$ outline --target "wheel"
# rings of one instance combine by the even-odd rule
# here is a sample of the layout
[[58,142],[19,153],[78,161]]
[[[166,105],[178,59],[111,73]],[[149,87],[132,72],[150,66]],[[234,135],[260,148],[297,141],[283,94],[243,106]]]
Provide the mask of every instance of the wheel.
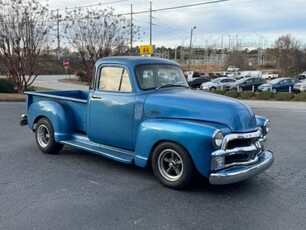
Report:
[[187,187],[191,181],[193,173],[193,164],[191,159],[189,155],[185,149],[181,146],[177,144],[170,142],[163,142],[157,146],[153,152],[152,159],[151,163],[152,165],[153,172],[156,178],[164,185],[171,188],[176,189],[183,189]]
[[212,87],[211,86],[210,91],[216,91],[216,87]]
[[49,154],[55,154],[60,151],[63,147],[63,145],[57,142],[55,142],[54,135],[54,130],[52,125],[48,118],[41,118],[37,123],[35,131],[35,139],[38,146],[42,152]]
[[272,92],[276,94],[277,93],[277,89],[273,88],[272,91]]

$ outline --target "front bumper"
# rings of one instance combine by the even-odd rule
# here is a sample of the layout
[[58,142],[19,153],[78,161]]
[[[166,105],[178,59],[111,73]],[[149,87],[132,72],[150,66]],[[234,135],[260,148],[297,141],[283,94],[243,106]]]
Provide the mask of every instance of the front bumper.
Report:
[[242,166],[238,166],[229,168],[213,173],[209,176],[209,181],[211,184],[218,185],[229,184],[234,183],[245,180],[249,178],[257,175],[269,168],[273,163],[274,161],[274,157],[272,152],[270,151],[263,151],[258,157],[258,161],[255,163],[251,165]]

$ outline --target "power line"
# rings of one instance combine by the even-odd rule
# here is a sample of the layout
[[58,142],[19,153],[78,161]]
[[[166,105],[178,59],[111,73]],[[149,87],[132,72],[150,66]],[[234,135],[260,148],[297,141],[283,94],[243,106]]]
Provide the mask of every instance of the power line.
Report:
[[[230,1],[228,0],[217,0],[213,1],[205,2],[200,3],[192,4],[185,5],[172,7],[156,9],[152,9],[153,12],[164,11],[176,9],[179,9],[184,8],[197,6],[211,4],[223,2]],[[143,11],[133,12],[133,14],[137,14],[148,13],[150,12],[150,10],[147,10]],[[118,14],[121,15],[128,15],[131,13],[125,13],[123,14]]]
[[68,8],[67,7],[62,9],[56,9],[60,11],[75,9],[84,8],[88,8],[98,6],[110,4],[121,2],[130,1],[128,0],[118,0],[116,1],[109,2],[103,3],[93,4],[89,5],[85,5],[76,7],[72,7]]

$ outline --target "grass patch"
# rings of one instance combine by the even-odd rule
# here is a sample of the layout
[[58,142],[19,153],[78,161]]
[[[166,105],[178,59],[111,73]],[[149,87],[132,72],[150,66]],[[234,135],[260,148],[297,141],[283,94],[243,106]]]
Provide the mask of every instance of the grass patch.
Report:
[[5,93],[0,93],[0,101],[9,102],[24,102],[26,98],[26,95],[25,94],[21,94],[13,93],[15,94]]
[[227,91],[223,90],[218,90],[214,91],[210,91],[216,94],[223,95],[225,95]]
[[247,91],[245,92],[241,92],[240,94],[240,98],[243,99],[252,99],[255,94],[254,92],[250,91],[249,92]]
[[302,93],[300,93],[296,95],[293,99],[295,101],[302,101],[306,102],[306,92]]
[[225,96],[226,96],[234,98],[238,98],[239,97],[239,93],[237,91],[233,90],[229,91],[228,90],[225,94]]
[[280,101],[290,101],[293,97],[294,99],[294,95],[293,93],[285,92],[280,92],[278,93],[274,96],[275,100]]
[[273,99],[275,95],[274,94],[273,92],[269,91],[263,91],[265,92],[260,92],[257,94],[256,94],[255,98],[259,100],[268,100]]

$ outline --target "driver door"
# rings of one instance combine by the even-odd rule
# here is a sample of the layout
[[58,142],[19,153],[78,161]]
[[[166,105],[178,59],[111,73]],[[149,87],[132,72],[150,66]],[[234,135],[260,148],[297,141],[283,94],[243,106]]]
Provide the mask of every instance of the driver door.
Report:
[[98,76],[96,90],[92,93],[91,98],[89,116],[88,118],[89,122],[88,136],[91,141],[101,144],[132,150],[134,148],[133,143],[133,119],[135,95],[132,91],[132,87],[128,70],[124,67],[118,66],[103,66],[97,73]]

